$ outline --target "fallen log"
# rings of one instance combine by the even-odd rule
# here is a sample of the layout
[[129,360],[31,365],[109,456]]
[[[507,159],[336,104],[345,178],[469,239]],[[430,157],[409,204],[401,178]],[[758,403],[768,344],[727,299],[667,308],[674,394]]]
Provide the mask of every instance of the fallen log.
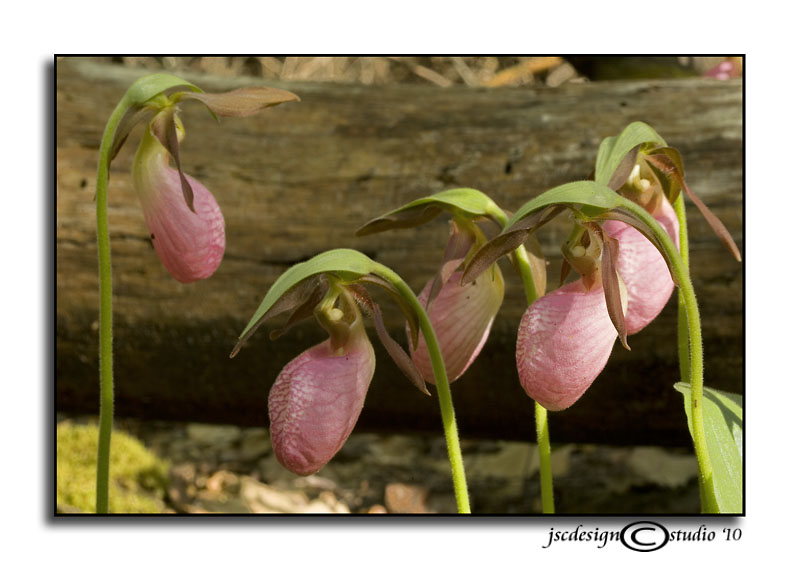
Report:
[[[742,84],[699,79],[578,84],[546,89],[439,88],[424,86],[371,86],[272,82],[299,95],[303,101],[273,108],[251,118],[216,121],[199,105],[185,104],[182,117],[188,133],[180,151],[183,168],[213,191],[226,218],[227,250],[219,270],[208,280],[184,286],[171,278],[154,254],[129,174],[139,129],[112,163],[109,202],[113,272],[116,415],[259,426],[267,424],[266,394],[281,368],[298,353],[324,338],[321,328],[305,323],[273,342],[268,339],[270,324],[260,329],[234,360],[227,358],[237,338],[273,281],[291,265],[333,247],[356,248],[396,271],[418,292],[438,267],[448,232],[444,216],[422,227],[357,238],[353,232],[367,220],[421,196],[452,187],[480,188],[510,212],[547,188],[589,176],[599,142],[634,120],[646,121],[683,154],[689,185],[722,220],[742,248]],[[99,401],[97,363],[97,260],[94,209],[96,160],[104,123],[125,90],[143,71],[67,58],[56,65],[55,408],[63,412],[96,412]],[[632,352],[616,347],[605,370],[577,405],[550,417],[553,441],[689,445],[681,396],[671,387],[679,378],[676,349],[676,306],[675,295],[660,317],[629,341]],[[462,435],[533,439],[532,404],[516,380],[514,353],[517,325],[526,305],[523,290],[508,265],[503,265],[507,287],[505,301],[484,352],[452,389]],[[703,319],[706,383],[718,389],[743,392],[743,269],[727,253],[694,207],[688,204],[693,279]],[[441,422],[435,397],[425,397],[409,384],[377,343],[378,367],[357,430],[438,431]],[[568,224],[558,219],[537,233],[545,254],[555,261]],[[212,92],[255,83],[253,79],[189,75],[185,78]],[[381,297],[390,334],[405,344],[402,315]],[[558,261],[549,268],[550,288],[558,284]]]

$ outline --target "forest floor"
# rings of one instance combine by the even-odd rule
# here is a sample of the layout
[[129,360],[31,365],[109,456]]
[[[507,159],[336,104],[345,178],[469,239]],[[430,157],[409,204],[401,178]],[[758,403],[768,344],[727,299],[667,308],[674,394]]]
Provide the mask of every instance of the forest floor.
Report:
[[[194,514],[218,513],[239,514],[264,513],[456,513],[446,447],[442,435],[399,435],[354,433],[334,459],[313,476],[298,477],[281,466],[273,453],[267,428],[241,428],[236,426],[130,420],[120,419],[117,428],[139,440],[154,455],[163,460],[166,478],[162,487],[141,492],[155,497],[156,512]],[[581,444],[554,445],[552,460],[557,511],[563,514],[687,514],[699,512],[699,494],[696,481],[696,461],[691,450],[654,447],[618,447]],[[541,514],[538,452],[535,443],[463,439],[462,446],[473,514]],[[92,423],[93,419],[60,417],[59,427]],[[70,487],[70,470],[60,466],[57,476],[60,487]],[[59,512],[81,511],[77,506],[58,505]],[[59,458],[68,453],[59,449]]]

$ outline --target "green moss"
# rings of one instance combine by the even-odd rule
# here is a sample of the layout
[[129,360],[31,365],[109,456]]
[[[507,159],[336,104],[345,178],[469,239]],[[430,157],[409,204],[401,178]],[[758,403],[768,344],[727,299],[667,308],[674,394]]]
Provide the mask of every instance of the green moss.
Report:
[[[111,513],[160,513],[164,511],[164,499],[168,482],[166,462],[156,457],[134,438],[120,431],[114,431],[112,435],[109,506]],[[73,425],[67,421],[57,426],[57,484],[56,499],[58,512],[95,512],[96,460],[98,431],[96,426]]]

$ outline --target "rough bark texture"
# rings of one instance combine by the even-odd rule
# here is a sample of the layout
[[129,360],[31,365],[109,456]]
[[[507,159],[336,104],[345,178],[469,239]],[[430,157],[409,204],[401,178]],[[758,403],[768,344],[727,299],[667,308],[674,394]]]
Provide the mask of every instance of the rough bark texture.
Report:
[[[140,126],[112,164],[109,194],[114,297],[116,415],[256,425],[267,424],[267,391],[283,365],[325,335],[314,323],[303,324],[271,343],[267,324],[233,360],[227,357],[238,336],[273,281],[292,264],[334,247],[353,247],[396,270],[418,292],[438,267],[448,232],[444,216],[420,228],[356,238],[353,231],[372,217],[429,193],[463,185],[481,189],[510,211],[552,186],[589,176],[599,142],[634,120],[646,121],[683,154],[689,185],[722,220],[742,247],[742,83],[692,79],[571,85],[553,89],[487,89],[319,84],[272,84],[298,93],[303,101],[269,109],[252,118],[215,121],[200,104],[186,103],[181,114],[188,133],[181,150],[183,170],[202,181],[215,195],[226,218],[227,252],[217,273],[203,282],[182,286],[168,275],[153,251],[129,174]],[[125,90],[141,71],[63,59],[56,68],[55,404],[58,411],[91,412],[97,407],[97,265],[94,207],[96,160],[104,123]],[[679,378],[676,350],[676,304],[674,296],[661,316],[642,332],[629,338],[632,352],[616,347],[605,370],[577,405],[550,416],[553,441],[684,444],[689,443],[681,396],[671,387]],[[525,307],[524,294],[509,265],[503,265],[507,297],[482,355],[452,389],[461,434],[533,439],[532,405],[516,379],[514,352],[517,326]],[[741,393],[743,381],[743,270],[721,246],[696,209],[688,203],[693,277],[703,319],[706,381],[709,386]],[[378,345],[377,372],[356,430],[439,430],[440,421],[436,399],[421,395],[398,371]],[[553,260],[548,274],[553,288],[558,280],[558,249],[569,223],[561,218],[538,233],[544,252]],[[244,79],[186,76],[210,92],[252,83]],[[401,315],[384,301],[385,320],[393,337],[404,343]]]

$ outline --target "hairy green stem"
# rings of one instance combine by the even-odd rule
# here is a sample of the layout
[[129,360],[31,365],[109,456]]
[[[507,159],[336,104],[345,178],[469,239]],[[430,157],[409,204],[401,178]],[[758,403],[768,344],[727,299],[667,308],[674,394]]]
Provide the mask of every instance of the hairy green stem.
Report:
[[[689,377],[691,401],[691,413],[690,417],[699,472],[699,482],[703,512],[719,513],[719,509],[714,494],[712,466],[706,440],[703,419],[703,367],[702,338],[699,309],[688,269],[672,240],[658,222],[645,210],[624,198],[622,207],[644,222],[656,235],[668,257],[679,287],[685,310],[686,326],[688,333],[688,363],[687,372]],[[685,250],[688,256],[688,246]]]
[[419,319],[419,325],[427,346],[436,383],[437,393],[451,468],[451,472],[458,512],[464,514],[470,513],[469,496],[454,409],[444,361],[436,335],[427,314],[412,290],[399,275],[385,266],[381,266],[382,277],[389,281],[412,307]]
[[[555,513],[551,461],[551,451],[549,438],[548,417],[548,410],[535,401],[535,417],[537,441],[540,461],[540,482],[543,513],[550,514]],[[528,306],[541,296],[536,288],[532,271],[525,246],[519,246],[513,253],[514,259],[524,286]]]
[[535,401],[535,415],[537,439],[540,462],[540,477],[542,508],[542,512],[546,514],[555,514],[554,498],[551,463],[551,454],[548,423],[548,411],[541,405]]
[[109,499],[109,480],[111,437],[113,422],[114,390],[113,381],[113,330],[111,259],[107,202],[110,156],[114,134],[128,106],[127,101],[123,98],[112,113],[105,128],[99,153],[96,189],[96,211],[99,279],[99,359],[100,399],[96,477],[96,513],[108,513]]
[[[540,464],[540,486],[543,514],[555,514],[551,459],[551,450],[549,437],[548,416],[548,411],[534,400],[536,433]],[[523,285],[527,302],[529,306],[541,296],[544,292],[538,292],[536,287],[533,273],[525,246],[521,245],[515,249],[512,255]],[[508,218],[502,210],[496,209],[491,214],[502,228],[508,224]]]
[[[686,310],[686,305],[684,299],[683,292],[679,290],[678,303],[678,325],[677,329],[678,341],[678,351],[681,382],[690,383],[689,354],[689,333]],[[686,222],[686,217],[685,206],[682,193],[680,194],[675,202],[674,207],[679,226],[679,242],[680,254],[683,262],[687,269],[689,269],[689,255],[688,228]]]

